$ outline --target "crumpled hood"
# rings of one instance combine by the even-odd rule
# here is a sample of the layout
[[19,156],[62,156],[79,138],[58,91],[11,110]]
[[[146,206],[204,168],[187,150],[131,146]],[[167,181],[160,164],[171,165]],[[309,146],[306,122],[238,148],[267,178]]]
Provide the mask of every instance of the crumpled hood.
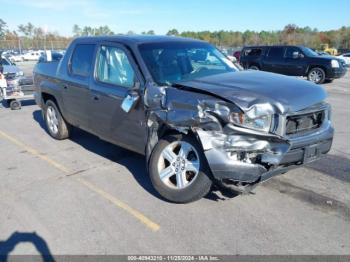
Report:
[[328,96],[323,87],[307,81],[282,75],[257,71],[249,70],[243,71],[220,74],[198,78],[190,81],[184,81],[179,84],[195,89],[205,91],[214,95],[219,96],[234,103],[243,110],[247,110],[253,105],[260,103],[269,103],[275,108],[276,112],[284,114],[290,112],[297,112],[321,102]]

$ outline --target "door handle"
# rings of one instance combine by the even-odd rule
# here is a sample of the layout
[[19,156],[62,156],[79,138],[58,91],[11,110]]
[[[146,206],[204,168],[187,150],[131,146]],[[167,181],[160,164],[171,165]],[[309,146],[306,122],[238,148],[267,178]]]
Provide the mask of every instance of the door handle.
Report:
[[63,89],[67,90],[68,88],[68,86],[63,86]]
[[99,96],[96,96],[96,94],[93,98],[94,101],[98,101],[99,100]]

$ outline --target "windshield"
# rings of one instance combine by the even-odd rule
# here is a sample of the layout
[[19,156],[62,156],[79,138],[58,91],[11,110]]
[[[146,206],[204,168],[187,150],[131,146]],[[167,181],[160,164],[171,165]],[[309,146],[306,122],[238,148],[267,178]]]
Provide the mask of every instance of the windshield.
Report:
[[302,47],[302,49],[303,53],[307,56],[318,56],[320,55],[311,49],[306,47]]
[[13,64],[8,60],[5,58],[1,58],[1,60],[0,64],[8,66]]
[[212,46],[206,43],[194,42],[165,42],[161,43],[157,43],[143,44],[139,46],[140,53],[155,82],[160,85],[169,85],[183,81],[191,80],[200,77],[229,72],[234,72],[240,70],[234,64],[225,57],[222,53]]

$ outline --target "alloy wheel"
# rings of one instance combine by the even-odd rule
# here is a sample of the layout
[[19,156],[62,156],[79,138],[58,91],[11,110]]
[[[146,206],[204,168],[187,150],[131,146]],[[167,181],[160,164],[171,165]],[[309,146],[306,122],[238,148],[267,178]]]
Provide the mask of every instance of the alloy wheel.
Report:
[[176,141],[166,146],[161,153],[158,162],[158,173],[161,180],[165,185],[173,189],[183,189],[189,186],[197,177],[199,173],[200,167],[200,160],[199,155],[195,148],[189,143],[184,141]]
[[58,128],[59,124],[57,116],[57,113],[55,108],[51,106],[48,106],[47,108],[46,115],[47,123],[48,127],[53,134],[57,134],[58,132]]
[[319,70],[315,69],[310,72],[310,76],[309,77],[311,81],[315,83],[319,83],[323,77],[323,73]]

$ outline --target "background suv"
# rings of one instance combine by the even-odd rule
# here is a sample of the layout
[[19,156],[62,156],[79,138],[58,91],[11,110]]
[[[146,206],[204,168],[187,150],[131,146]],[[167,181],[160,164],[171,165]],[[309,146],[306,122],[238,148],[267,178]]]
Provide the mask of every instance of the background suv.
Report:
[[277,73],[294,76],[304,76],[314,83],[320,84],[344,76],[346,72],[346,65],[344,60],[331,56],[321,56],[309,48],[302,46],[253,46],[249,47],[244,47],[241,53],[240,62],[245,69],[250,69],[267,71]]

